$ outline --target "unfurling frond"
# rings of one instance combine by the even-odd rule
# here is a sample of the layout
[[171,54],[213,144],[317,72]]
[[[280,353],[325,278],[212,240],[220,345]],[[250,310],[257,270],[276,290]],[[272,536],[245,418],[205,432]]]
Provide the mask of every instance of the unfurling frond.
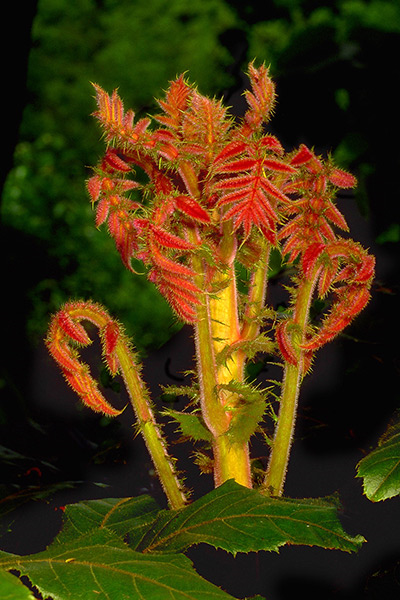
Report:
[[251,89],[246,91],[245,95],[249,108],[245,114],[243,130],[245,134],[249,132],[259,131],[263,123],[268,121],[274,106],[275,100],[275,85],[269,77],[267,68],[263,64],[259,69],[255,68],[253,62],[249,66],[248,74],[251,85]]
[[106,400],[100,391],[96,382],[90,374],[88,365],[80,360],[75,342],[82,346],[86,346],[92,342],[80,321],[86,320],[92,322],[98,327],[103,347],[103,354],[112,374],[116,373],[119,368],[118,359],[115,351],[118,340],[123,336],[121,328],[117,322],[113,321],[106,311],[98,304],[82,301],[66,303],[52,319],[46,340],[46,344],[51,354],[60,367],[65,379],[80,398],[84,404],[96,412],[100,412],[108,416],[118,416],[122,411],[113,408]]

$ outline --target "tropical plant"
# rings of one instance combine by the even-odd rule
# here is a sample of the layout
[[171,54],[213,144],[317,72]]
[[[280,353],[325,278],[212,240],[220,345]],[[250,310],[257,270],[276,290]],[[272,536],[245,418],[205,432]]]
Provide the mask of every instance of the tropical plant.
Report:
[[[98,329],[105,363],[112,377],[121,375],[129,394],[137,430],[143,437],[170,506],[161,510],[149,496],[81,502],[64,508],[64,527],[46,551],[23,557],[0,552],[0,567],[27,576],[43,596],[62,598],[226,598],[233,597],[199,576],[183,552],[201,542],[233,553],[276,549],[285,544],[306,544],[355,552],[364,541],[361,535],[351,536],[342,529],[335,503],[322,499],[290,499],[283,496],[301,384],[310,371],[316,351],[343,331],[367,304],[374,272],[374,257],[347,235],[348,227],[334,200],[338,189],[355,187],[356,178],[304,145],[287,153],[276,137],[265,131],[275,103],[275,89],[266,67],[249,64],[250,88],[245,93],[248,108],[241,120],[234,120],[220,101],[204,96],[181,75],[171,83],[152,124],[150,117],[136,119],[133,110],[125,110],[116,90],[110,95],[96,84],[97,116],[108,148],[87,183],[98,227],[106,224],[126,268],[136,274],[140,266],[171,306],[179,319],[193,326],[197,369],[191,386],[166,388],[165,392],[189,398],[185,411],[167,410],[164,414],[194,446],[194,460],[202,473],[213,473],[215,489],[201,498],[187,489],[141,374],[140,360],[122,326],[98,303],[85,300],[68,301],[52,318],[46,343],[68,383],[90,409],[114,418],[122,412],[108,402],[78,352],[93,341],[84,322]],[[266,303],[269,268],[279,253],[288,277],[289,307],[283,312]],[[255,356],[280,364],[283,373],[281,382],[269,381],[265,387],[253,383],[248,367]],[[263,466],[252,459],[250,445],[255,436],[265,441],[269,457]],[[364,461],[358,474],[365,477],[370,467]],[[316,305],[325,308],[315,319]]]

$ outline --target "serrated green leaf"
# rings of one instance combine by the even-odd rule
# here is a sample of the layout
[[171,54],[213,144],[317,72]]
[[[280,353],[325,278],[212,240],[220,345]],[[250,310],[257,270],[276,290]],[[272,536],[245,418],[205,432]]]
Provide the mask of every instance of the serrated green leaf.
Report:
[[357,466],[357,477],[363,478],[363,490],[365,495],[373,502],[382,501],[400,494],[400,410],[396,416],[394,422],[390,425],[385,433],[380,439],[376,448],[359,462]]
[[143,552],[184,552],[189,546],[205,543],[232,553],[264,550],[269,551],[277,551],[283,544],[310,545],[347,551],[357,551],[365,539],[361,536],[352,537],[344,531],[338,518],[336,504],[331,501],[321,500],[273,498],[265,496],[255,490],[251,490],[230,480],[192,504],[178,511],[161,511],[137,549]]
[[65,506],[64,527],[54,542],[62,544],[95,530],[105,528],[112,530],[122,538],[130,531],[130,541],[134,544],[138,542],[151,523],[155,520],[160,508],[152,497],[145,495],[134,498],[115,498],[85,501]]
[[0,551],[0,567],[4,569],[16,569],[23,575],[27,576],[45,598],[49,596],[58,600],[166,600],[230,600],[231,596],[202,578],[195,571],[190,560],[181,554],[143,555],[130,549],[115,535],[105,529],[101,529],[64,544],[53,544],[45,551],[35,555],[17,556]]
[[211,442],[212,436],[210,432],[203,423],[199,415],[191,413],[184,413],[173,410],[166,410],[162,413],[170,417],[177,423],[182,434],[196,441],[204,441]]
[[22,584],[22,582],[15,576],[0,569],[0,596],[2,600],[34,600],[34,597],[28,588]]

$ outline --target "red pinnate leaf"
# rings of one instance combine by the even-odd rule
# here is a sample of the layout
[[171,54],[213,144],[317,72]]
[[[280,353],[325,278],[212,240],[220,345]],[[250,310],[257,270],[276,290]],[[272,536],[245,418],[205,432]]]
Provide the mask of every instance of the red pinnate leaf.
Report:
[[66,380],[78,395],[84,404],[95,412],[99,412],[112,417],[117,416],[123,412],[113,408],[105,399],[98,388],[97,384],[93,378],[87,373],[86,369],[82,368],[80,369],[82,370],[73,372],[65,371],[63,374]]
[[164,229],[160,228],[155,225],[150,225],[152,237],[159,245],[169,248],[181,250],[193,250],[196,246],[190,242],[183,239],[170,233]]
[[161,269],[170,273],[174,273],[183,277],[193,278],[194,272],[190,268],[186,266],[181,263],[175,261],[168,258],[162,254],[157,244],[156,245],[151,239],[149,242],[149,247],[152,259],[155,265]]
[[[234,220],[235,230],[242,225],[244,229],[247,238],[250,234],[252,226],[262,227],[264,232],[268,230],[268,239],[271,235],[275,241],[275,229],[276,215],[262,194],[258,191],[251,195],[246,189],[246,198],[239,203],[232,206],[225,214],[223,218],[226,221],[230,219]],[[239,192],[235,194],[239,197]],[[223,200],[228,199],[225,196]],[[232,194],[227,195],[232,197]]]
[[88,193],[89,193],[91,200],[93,203],[97,201],[101,192],[102,186],[102,179],[99,175],[95,175],[88,179],[87,184]]
[[230,162],[218,168],[218,173],[237,173],[242,171],[246,171],[252,168],[256,165],[258,161],[254,159],[248,158],[243,158],[238,160]]
[[176,208],[182,212],[186,215],[192,218],[196,221],[199,221],[205,223],[209,223],[211,219],[208,213],[194,198],[190,196],[181,195],[174,198]]
[[263,163],[263,167],[274,171],[287,173],[291,174],[296,172],[296,169],[292,166],[284,162],[273,159],[264,158]]
[[168,116],[158,115],[155,117],[158,121],[167,126],[173,128],[177,128],[181,123],[183,115],[183,111],[187,108],[189,99],[193,92],[191,88],[184,80],[183,74],[181,76],[171,83],[169,88],[167,91],[165,100],[157,100],[160,106]]
[[290,163],[293,166],[299,166],[304,164],[308,162],[312,159],[314,158],[314,154],[303,144],[301,144],[298,151],[297,151],[295,155],[291,158]]
[[132,167],[119,156],[116,150],[112,148],[108,148],[104,156],[104,160],[106,164],[110,166],[115,170],[125,172],[129,172]]
[[109,199],[105,197],[100,200],[97,205],[95,221],[96,227],[100,227],[107,219],[109,214],[110,205],[110,201]]
[[336,337],[344,328],[348,326],[351,322],[367,304],[370,298],[370,293],[366,287],[358,285],[353,285],[349,286],[344,286],[337,291],[337,300],[331,308],[330,314],[324,320],[320,328],[316,334],[311,340],[302,346],[305,350],[315,350],[319,348]]
[[201,291],[195,285],[183,277],[166,271],[154,268],[150,272],[148,276],[149,280],[156,284],[160,292],[164,296],[171,306],[181,319],[188,323],[195,323],[197,316],[194,304],[195,305],[200,303],[197,293]]
[[283,357],[285,361],[293,365],[297,365],[298,361],[294,347],[293,349],[291,338],[288,330],[293,324],[290,320],[286,320],[278,324],[275,334],[278,345]]
[[116,374],[118,370],[119,366],[117,357],[115,351],[117,344],[121,334],[121,330],[119,325],[114,321],[109,321],[101,331],[101,335],[103,342],[103,349],[106,360],[111,373]]
[[187,299],[197,304],[199,303],[198,295],[201,291],[191,280],[182,278],[177,278],[172,274],[167,272],[163,272],[163,278],[168,285],[176,288],[181,292],[184,290],[187,294]]
[[313,243],[304,251],[301,264],[303,273],[306,277],[310,277],[311,274],[318,260],[324,251],[325,251],[326,245],[325,243]]
[[[114,409],[105,400],[99,390],[97,384],[90,374],[88,366],[80,361],[77,349],[72,345],[74,341],[85,345],[91,341],[79,321],[86,318],[98,327],[111,328],[113,323],[106,311],[99,305],[84,301],[68,302],[52,319],[46,340],[46,344],[52,356],[59,365],[64,376],[67,381],[85,404],[94,410],[114,417],[121,412]],[[115,333],[111,329],[106,335],[109,342],[105,342],[109,349],[115,348]]]
[[51,355],[61,368],[65,371],[73,372],[80,368],[80,363],[76,352],[69,345],[65,337],[62,336],[54,330],[54,325],[50,328],[46,343],[47,347]]
[[170,304],[181,320],[187,323],[192,323],[196,322],[197,318],[197,313],[193,305],[193,301],[186,298],[181,295],[176,293],[171,286],[166,286],[160,285],[160,290],[161,292]]
[[259,145],[262,147],[267,148],[277,153],[278,154],[283,154],[284,150],[281,144],[278,139],[274,136],[268,135],[266,135],[259,139]]
[[341,169],[335,168],[329,175],[329,179],[332,184],[338,187],[343,188],[352,188],[356,186],[357,182],[356,178],[352,175]]
[[118,95],[115,89],[110,97],[101,87],[94,83],[93,85],[96,91],[96,97],[98,109],[94,114],[98,119],[103,127],[107,131],[106,139],[109,140],[116,136],[127,136],[131,131],[134,115],[133,111],[130,111],[125,115],[122,101]]
[[245,92],[245,96],[250,108],[245,115],[245,120],[251,129],[257,129],[263,121],[267,121],[274,104],[275,98],[275,87],[268,75],[268,70],[263,64],[257,69],[250,63],[248,73],[252,89]]
[[115,123],[118,125],[122,124],[123,112],[123,107],[122,102],[118,96],[116,90],[114,90],[112,96],[108,95],[98,84],[92,84],[96,91],[96,98],[99,110],[95,115],[101,120],[106,123]]
[[237,156],[245,151],[247,146],[244,142],[233,141],[227,144],[217,155],[214,159],[214,164],[216,164],[227,161],[230,158]]
[[72,318],[66,311],[61,309],[58,312],[55,317],[56,326],[59,328],[72,339],[81,344],[86,345],[90,344],[91,341],[86,331],[82,325],[77,321]]

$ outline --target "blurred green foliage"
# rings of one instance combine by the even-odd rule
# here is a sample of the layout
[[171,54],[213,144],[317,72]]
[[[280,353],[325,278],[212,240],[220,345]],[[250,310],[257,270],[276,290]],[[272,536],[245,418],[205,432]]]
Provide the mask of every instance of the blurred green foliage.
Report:
[[[229,53],[219,42],[219,35],[235,24],[235,15],[222,0],[177,0],[97,1],[41,0],[33,27],[33,43],[30,55],[28,79],[29,102],[25,110],[12,170],[7,179],[2,199],[2,218],[5,225],[25,234],[45,247],[53,269],[42,265],[40,278],[29,291],[33,310],[29,320],[29,331],[34,339],[43,335],[50,313],[69,297],[91,298],[103,303],[124,322],[141,349],[164,342],[178,326],[167,304],[144,276],[133,277],[122,265],[112,242],[105,231],[97,232],[84,184],[90,172],[87,165],[95,165],[104,148],[97,125],[90,115],[95,108],[91,80],[110,91],[118,86],[127,104],[140,113],[149,109],[153,98],[161,95],[168,82],[182,72],[190,69],[190,78],[197,81],[203,91],[210,93],[218,92],[231,81],[225,69],[230,59]],[[35,269],[35,244],[31,245],[26,267]]]
[[[29,332],[34,341],[43,336],[50,313],[69,297],[91,298],[103,303],[123,322],[141,349],[162,344],[179,326],[166,303],[144,276],[133,277],[122,265],[107,231],[94,228],[93,215],[83,184],[104,149],[99,130],[90,114],[95,109],[91,80],[110,91],[117,86],[126,105],[142,115],[151,110],[169,81],[185,70],[203,93],[226,96],[243,85],[239,74],[249,60],[269,63],[278,87],[278,105],[271,126],[289,149],[302,141],[315,145],[317,152],[332,151],[338,162],[356,171],[359,178],[358,204],[365,214],[369,213],[368,194],[377,187],[382,196],[381,212],[375,219],[377,235],[391,226],[384,218],[399,166],[399,151],[384,153],[396,113],[395,77],[390,78],[394,51],[400,41],[400,3],[383,0],[340,0],[322,5],[314,0],[277,0],[268,3],[219,0],[85,0],[40,0],[33,28],[28,77],[29,100],[24,112],[13,168],[6,181],[2,202],[2,218],[17,249],[20,234],[25,252],[23,277],[29,278]],[[379,126],[371,124],[371,118],[379,119]]]

